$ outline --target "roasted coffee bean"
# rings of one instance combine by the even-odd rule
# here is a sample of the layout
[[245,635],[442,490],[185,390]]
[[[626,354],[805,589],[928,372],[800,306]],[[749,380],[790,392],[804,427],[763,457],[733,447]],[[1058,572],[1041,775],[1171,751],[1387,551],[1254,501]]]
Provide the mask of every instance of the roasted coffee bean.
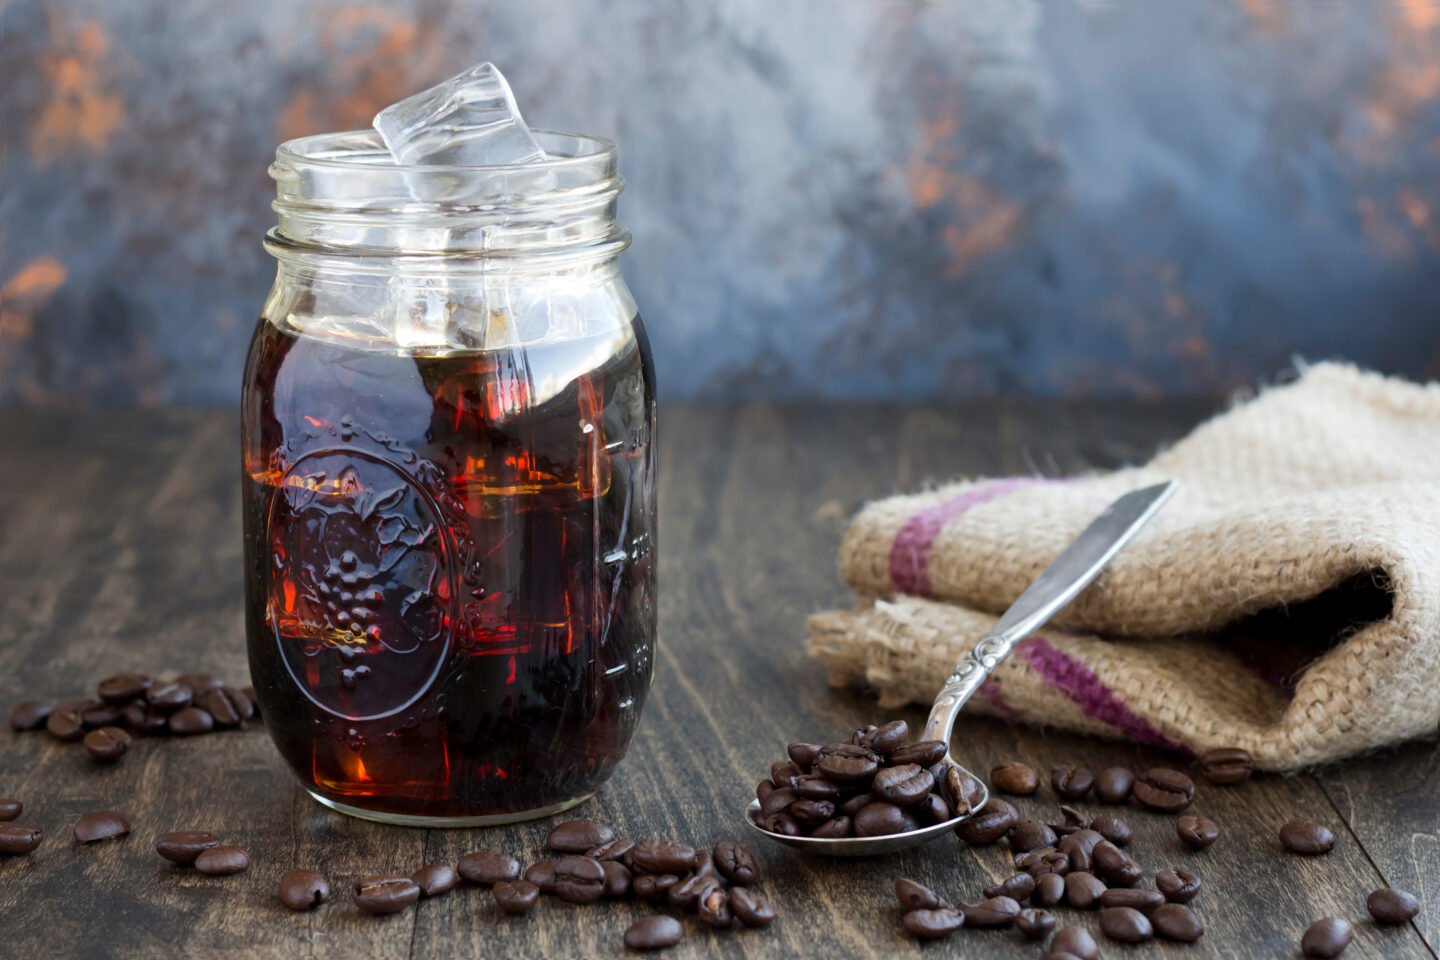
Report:
[[215,723],[213,717],[203,709],[192,706],[182,708],[170,715],[168,722],[168,729],[173,734],[181,736],[187,736],[207,733],[214,729]]
[[1035,879],[1028,874],[1022,873],[1013,875],[998,883],[984,888],[983,895],[988,898],[1007,896],[1019,901],[1028,900],[1035,888]]
[[839,785],[819,775],[807,775],[796,780],[792,789],[797,797],[804,799],[838,801],[843,792]]
[[692,871],[693,875],[706,875],[718,877],[718,872],[715,867],[714,860],[711,852],[703,849],[697,849]]
[[458,872],[448,864],[434,863],[422,867],[411,875],[410,879],[420,888],[422,896],[427,897],[437,896],[452,890],[457,886],[460,878]]
[[1167,768],[1153,768],[1144,772],[1135,782],[1132,793],[1136,800],[1149,809],[1167,813],[1177,813],[1187,808],[1193,801],[1195,794],[1195,783],[1182,772]]
[[0,822],[12,821],[20,816],[24,808],[22,801],[14,798],[7,798],[0,798]]
[[171,713],[189,706],[193,698],[193,691],[189,687],[177,682],[159,682],[151,685],[146,692],[145,697],[149,705],[162,712]]
[[873,794],[866,792],[850,798],[837,807],[837,815],[853,818],[860,809],[869,804],[878,800]]
[[1351,942],[1353,935],[1353,928],[1346,919],[1330,917],[1318,920],[1305,931],[1301,940],[1302,955],[1308,958],[1333,958],[1339,956]]
[[622,863],[613,860],[599,861],[605,875],[604,896],[610,898],[622,898],[628,896],[632,888],[632,874]]
[[46,717],[45,725],[47,732],[59,740],[70,742],[79,740],[85,735],[85,729],[80,710],[73,708],[57,708]]
[[798,765],[790,761],[778,761],[772,764],[770,772],[770,780],[777,787],[793,789],[800,778],[806,774]]
[[241,847],[230,845],[223,845],[204,850],[195,859],[194,868],[201,873],[208,875],[228,875],[237,873],[247,869],[250,864],[249,853]]
[[830,780],[844,784],[868,782],[879,768],[879,759],[871,750],[854,744],[832,743],[822,747],[816,759],[816,769]]
[[1094,909],[1099,903],[1100,898],[1108,889],[1100,879],[1089,873],[1081,872],[1073,872],[1064,877],[1065,899],[1069,905],[1078,909]]
[[952,813],[948,803],[939,794],[932,792],[910,808],[911,813],[923,824],[930,825],[942,823],[952,819]]
[[982,846],[994,843],[1009,833],[1018,824],[1018,814],[1014,806],[1003,800],[992,797],[978,812],[956,826],[955,833],[968,844],[974,846]]
[[1198,874],[1188,869],[1182,867],[1158,871],[1155,877],[1155,883],[1157,888],[1169,902],[1184,904],[1194,899],[1202,887],[1202,880]]
[[1016,852],[1026,852],[1053,845],[1058,841],[1053,830],[1047,825],[1033,819],[1027,819],[1019,822],[1010,836],[1009,841],[1010,848]]
[[0,823],[0,855],[14,856],[28,854],[38,847],[44,838],[41,828],[10,822]]
[[1072,869],[1068,854],[1047,848],[1042,848],[1040,855],[1036,860],[1028,865],[1026,869],[1032,876],[1037,877],[1047,874],[1067,875]]
[[963,927],[967,921],[965,913],[958,909],[945,907],[937,909],[921,909],[909,911],[903,915],[902,923],[906,930],[918,939],[925,940],[935,940],[948,937]]
[[579,855],[566,855],[557,861],[555,867],[554,895],[563,901],[580,904],[595,902],[604,895],[606,887],[606,873],[600,862]]
[[1133,831],[1128,821],[1123,818],[1113,814],[1103,814],[1091,820],[1091,828],[1097,832],[1105,839],[1119,846],[1127,846],[1133,836]]
[[1012,898],[1005,896],[989,897],[976,904],[961,904],[959,908],[964,914],[966,926],[980,928],[990,928],[1010,926],[1021,910],[1020,904]]
[[879,729],[877,725],[869,724],[856,729],[850,738],[849,743],[855,745],[868,747],[867,742],[870,737]]
[[1138,910],[1128,907],[1110,907],[1102,910],[1100,916],[1100,929],[1110,939],[1125,943],[1139,943],[1149,940],[1153,935],[1153,928],[1148,918]]
[[241,694],[228,688],[216,687],[197,694],[194,700],[195,705],[210,714],[216,726],[227,729],[235,728],[241,725],[243,718],[233,698]]
[[1050,778],[1051,789],[1063,800],[1078,801],[1085,799],[1094,784],[1094,778],[1090,769],[1070,764],[1061,764],[1051,767]]
[[97,811],[82,816],[74,825],[73,832],[75,839],[82,844],[127,835],[130,831],[130,825],[124,816],[114,811]]
[[957,815],[968,814],[977,808],[981,798],[986,795],[985,787],[979,780],[967,775],[957,765],[948,765],[943,782],[943,792],[946,800]]
[[868,741],[865,745],[883,756],[887,756],[906,744],[909,737],[909,731],[908,724],[903,720],[896,720],[882,725],[870,736]]
[[1092,850],[1091,857],[1095,872],[1111,886],[1129,886],[1138,881],[1143,874],[1143,868],[1131,857],[1112,843],[1103,840]]
[[130,708],[126,708],[125,715],[126,723],[131,726],[134,731],[149,736],[157,736],[169,733],[169,716],[150,708],[145,709],[142,716],[138,716]]
[[524,880],[533,884],[542,892],[548,894],[554,891],[556,860],[543,859],[527,867],[523,875]]
[[512,856],[494,851],[476,851],[461,857],[456,868],[459,876],[467,882],[483,886],[489,886],[499,882],[514,880],[521,876],[521,866],[518,860]]
[[512,881],[503,881],[494,885],[491,889],[492,895],[501,911],[508,915],[517,915],[527,913],[537,905],[541,889],[530,880],[520,879]]
[[1082,829],[1060,839],[1057,843],[1057,850],[1067,855],[1070,860],[1070,870],[1075,871],[1092,871],[1092,854],[1094,847],[1104,839],[1102,835],[1091,829]]
[[929,740],[916,742],[901,747],[890,754],[888,759],[891,764],[916,764],[927,769],[940,762],[945,756],[947,749],[943,742],[935,740]]
[[83,745],[90,757],[100,762],[114,762],[121,758],[128,749],[131,739],[128,733],[117,727],[103,727],[87,733],[83,739]]
[[794,790],[787,787],[775,789],[769,792],[761,802],[760,810],[761,816],[772,816],[785,810],[798,799]]
[[1064,897],[1066,877],[1051,873],[1037,876],[1035,889],[1031,896],[1031,902],[1040,906],[1053,906],[1059,904]]
[[679,921],[673,917],[665,915],[654,915],[643,918],[631,925],[624,934],[624,942],[627,947],[637,950],[658,950],[673,946],[679,942],[683,935],[683,929]]
[[891,835],[908,832],[918,828],[918,823],[901,808],[891,803],[881,801],[866,805],[852,819],[855,835],[859,837],[870,837]]
[[123,713],[120,707],[107,704],[100,704],[81,711],[81,718],[83,725],[88,729],[92,730],[114,725],[122,721]]
[[224,692],[226,698],[239,716],[242,722],[250,720],[256,717],[258,713],[253,697],[253,691],[246,689],[239,689],[227,686],[221,688]]
[[614,831],[608,826],[593,820],[577,819],[559,824],[549,831],[545,843],[549,849],[566,853],[582,853],[592,848],[615,839]]
[[122,709],[122,719],[125,725],[132,731],[138,734],[144,733],[147,709],[142,699],[126,706]]
[[683,879],[668,890],[667,897],[669,904],[680,909],[693,911],[697,908],[698,900],[713,887],[721,886],[716,878],[708,876],[691,876]]
[[1094,790],[1097,799],[1106,804],[1120,804],[1125,802],[1130,796],[1135,780],[1133,772],[1127,768],[1117,766],[1104,769],[1095,779]]
[[1099,948],[1090,933],[1085,928],[1076,926],[1066,926],[1059,930],[1049,944],[1049,948],[1052,953],[1067,953],[1083,960],[1096,960],[1099,956]]
[[1071,806],[1061,804],[1060,809],[1063,816],[1062,822],[1058,824],[1049,824],[1059,837],[1064,837],[1079,831],[1089,829],[1090,820],[1079,810]]
[[1130,907],[1148,915],[1148,914],[1166,902],[1164,896],[1157,890],[1152,890],[1133,888],[1111,888],[1099,896],[1099,905],[1104,908],[1115,907]]
[[729,928],[733,923],[733,917],[729,905],[729,894],[723,887],[716,885],[705,891],[697,901],[697,912],[701,920],[709,926],[719,929]]
[[106,703],[122,707],[132,701],[143,696],[150,685],[149,676],[137,673],[122,673],[107,678],[98,684],[98,694],[100,699]]
[[696,851],[694,847],[674,840],[664,839],[645,839],[637,842],[622,860],[633,872],[641,874],[684,874],[690,871],[695,862]]
[[800,823],[784,812],[760,818],[758,825],[768,832],[783,836],[799,836],[802,832]]
[[1037,792],[1040,782],[1039,773],[1032,767],[1020,761],[1010,761],[992,768],[990,775],[991,785],[999,792],[1020,796],[1028,796]]
[[767,797],[776,789],[773,783],[768,779],[760,781],[757,785],[755,793],[756,798],[763,804]]
[[191,865],[200,854],[206,850],[220,846],[221,840],[216,834],[202,831],[179,831],[164,833],[158,836],[154,845],[158,854],[165,859],[178,864]]
[[1286,850],[1294,853],[1313,856],[1327,853],[1335,846],[1335,835],[1330,829],[1321,824],[1305,819],[1297,819],[1285,823],[1281,828],[1279,834],[1281,843]]
[[305,869],[293,869],[283,874],[279,886],[279,897],[283,905],[292,910],[299,911],[306,911],[327,901],[330,896],[330,887],[325,877],[316,871]]
[[1203,816],[1184,815],[1178,818],[1176,822],[1177,836],[1184,845],[1193,850],[1205,850],[1220,837],[1220,827],[1215,821]]
[[872,791],[883,799],[898,806],[910,806],[918,803],[931,793],[935,783],[931,773],[915,764],[906,764],[881,769],[876,774],[872,782]]
[[758,880],[760,873],[758,862],[750,852],[738,844],[728,841],[719,841],[713,848],[712,857],[716,870],[727,880],[738,885],[749,885]]
[[785,808],[788,814],[801,824],[811,826],[823,823],[831,819],[835,814],[835,805],[832,801],[799,799]]
[[203,693],[223,685],[222,681],[213,674],[203,673],[188,673],[177,677],[175,682],[189,688],[194,696],[198,696]]
[[622,859],[634,845],[634,841],[627,838],[618,838],[585,851],[584,855],[601,861]]
[[352,899],[359,909],[369,914],[380,915],[397,913],[414,904],[420,897],[420,887],[408,877],[395,876],[361,878],[352,885]]
[[1027,871],[1040,864],[1046,856],[1058,852],[1055,847],[1047,846],[1024,852],[1018,852],[1014,854],[1013,861],[1016,867]]
[[820,744],[798,742],[787,745],[787,753],[791,760],[803,770],[809,772],[813,766],[821,748]]
[[757,928],[767,926],[774,921],[776,913],[766,897],[750,890],[744,886],[734,886],[729,891],[729,905],[731,913],[746,927]]
[[676,885],[679,881],[680,877],[670,874],[633,876],[632,881],[632,890],[638,898],[646,900],[657,900],[666,899],[670,888]]
[[941,908],[947,905],[931,889],[917,882],[904,878],[897,878],[895,882],[895,891],[903,911],[926,909],[932,910]]
[[1176,903],[1164,903],[1148,914],[1156,935],[1169,940],[1188,943],[1197,941],[1204,933],[1203,925],[1195,913],[1189,907]]
[[811,831],[810,836],[814,838],[827,839],[847,838],[853,835],[853,826],[851,818],[846,816],[837,816]]
[[1419,914],[1419,901],[1415,895],[1406,891],[1390,888],[1382,888],[1371,893],[1366,900],[1367,910],[1377,923],[1384,925],[1398,925],[1407,923]]
[[253,686],[245,686],[239,690],[250,704],[250,712],[245,719],[259,718],[260,714],[259,703]]
[[1253,758],[1249,752],[1238,748],[1216,748],[1200,754],[1197,763],[1200,772],[1209,782],[1219,785],[1232,785],[1241,783],[1249,779],[1253,773]]
[[12,729],[17,732],[26,732],[36,730],[44,726],[47,719],[56,708],[56,702],[47,700],[31,700],[23,702],[16,706],[10,715],[9,721]]
[[1019,932],[1026,938],[1032,940],[1044,939],[1056,925],[1056,921],[1053,915],[1047,911],[1030,908],[1022,910],[1015,918],[1014,925]]

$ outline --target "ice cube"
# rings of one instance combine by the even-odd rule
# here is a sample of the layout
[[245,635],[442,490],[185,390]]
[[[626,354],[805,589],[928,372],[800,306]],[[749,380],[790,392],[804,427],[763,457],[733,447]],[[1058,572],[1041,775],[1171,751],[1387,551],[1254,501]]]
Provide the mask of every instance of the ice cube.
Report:
[[494,65],[486,61],[438,85],[393,104],[376,115],[373,124],[397,163],[408,165],[443,165],[468,166],[527,163],[546,159],[546,155],[531,134],[522,117],[508,82]]

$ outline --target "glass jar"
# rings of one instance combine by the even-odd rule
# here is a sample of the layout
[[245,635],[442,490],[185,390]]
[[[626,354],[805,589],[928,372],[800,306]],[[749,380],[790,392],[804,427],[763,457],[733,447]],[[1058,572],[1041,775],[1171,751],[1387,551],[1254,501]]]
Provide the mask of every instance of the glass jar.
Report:
[[243,389],[244,514],[248,650],[257,701],[276,746],[310,793],[325,806],[364,818],[423,825],[480,825],[545,816],[584,801],[607,778],[632,738],[652,677],[655,624],[654,379],[648,340],[616,261],[630,239],[614,217],[621,181],[613,143],[597,138],[536,131],[551,160],[509,168],[395,166],[373,132],[323,135],[283,143],[273,164],[278,222],[265,241],[279,267],[250,348]]

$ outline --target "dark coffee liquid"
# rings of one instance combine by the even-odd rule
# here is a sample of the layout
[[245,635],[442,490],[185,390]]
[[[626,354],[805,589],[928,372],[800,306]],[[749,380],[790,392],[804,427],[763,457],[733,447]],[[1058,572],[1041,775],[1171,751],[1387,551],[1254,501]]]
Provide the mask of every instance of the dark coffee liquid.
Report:
[[536,810],[587,794],[606,778],[631,739],[651,679],[654,629],[653,379],[647,342],[637,320],[633,332],[460,355],[418,356],[294,334],[262,321],[248,359],[244,412],[247,626],[252,679],[267,727],[282,755],[317,795],[368,811],[423,817],[494,816]]

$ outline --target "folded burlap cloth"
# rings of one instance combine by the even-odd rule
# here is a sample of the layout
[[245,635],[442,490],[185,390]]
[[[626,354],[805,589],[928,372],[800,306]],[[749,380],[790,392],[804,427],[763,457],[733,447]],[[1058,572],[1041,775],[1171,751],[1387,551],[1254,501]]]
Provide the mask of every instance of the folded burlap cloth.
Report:
[[854,520],[841,547],[841,575],[862,600],[855,610],[822,612],[810,618],[809,650],[827,665],[834,684],[864,683],[878,691],[882,704],[929,703],[958,657],[1115,496],[1171,477],[1182,481],[1177,495],[1079,598],[1040,633],[1021,642],[966,709],[970,711],[1189,751],[1234,745],[1249,750],[1264,770],[1293,769],[1433,732],[1440,717],[1440,385],[1423,387],[1327,363],[1211,420],[1143,467],[1065,479],[1018,477],[969,481],[869,504]]

